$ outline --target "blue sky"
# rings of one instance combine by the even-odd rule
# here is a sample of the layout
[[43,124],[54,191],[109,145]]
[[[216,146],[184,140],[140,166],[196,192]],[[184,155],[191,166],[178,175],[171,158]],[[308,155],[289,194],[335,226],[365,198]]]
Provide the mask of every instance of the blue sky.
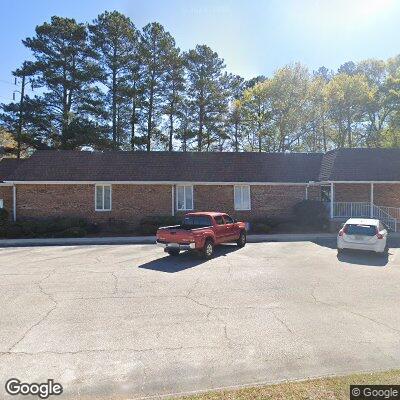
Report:
[[118,10],[131,17],[136,26],[142,28],[147,22],[158,21],[175,37],[178,46],[184,50],[191,48],[198,44],[207,44],[224,58],[229,71],[248,78],[262,74],[269,75],[278,68],[291,62],[300,61],[313,70],[323,65],[334,70],[344,62],[350,60],[356,61],[367,58],[387,58],[400,54],[400,0],[214,0],[163,0],[1,0],[0,29],[0,102],[7,102],[12,99],[13,88],[11,73],[30,54],[21,43],[22,39],[33,35],[35,26],[49,20],[52,15],[72,17],[79,21],[91,21],[104,10]]

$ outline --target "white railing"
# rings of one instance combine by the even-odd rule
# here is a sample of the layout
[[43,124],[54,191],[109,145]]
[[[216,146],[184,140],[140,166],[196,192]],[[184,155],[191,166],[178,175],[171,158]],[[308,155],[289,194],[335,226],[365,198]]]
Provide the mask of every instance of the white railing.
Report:
[[334,206],[333,213],[333,217],[370,217],[371,209],[370,203],[364,202],[334,202],[333,205]]
[[380,206],[373,205],[373,217],[380,220],[383,224],[384,224],[391,230],[396,232],[397,224],[397,219],[392,217],[392,216],[379,207]]
[[[333,202],[333,218],[348,218],[352,217],[367,218],[374,218],[378,219],[390,229],[390,230],[395,231],[397,230],[397,224],[400,219],[400,208],[390,207],[384,207],[375,205],[368,202]],[[329,207],[330,210],[330,204]]]
[[395,207],[391,207],[383,206],[379,205],[378,207],[388,214],[394,218],[398,220],[400,220],[400,208]]

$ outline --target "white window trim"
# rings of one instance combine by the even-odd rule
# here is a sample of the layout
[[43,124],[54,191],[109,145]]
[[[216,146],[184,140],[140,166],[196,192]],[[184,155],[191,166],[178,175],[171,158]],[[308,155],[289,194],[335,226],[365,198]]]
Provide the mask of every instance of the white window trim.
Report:
[[[251,209],[251,189],[250,185],[244,184],[240,184],[242,185],[234,185],[234,209],[237,211],[250,211]],[[240,193],[241,191],[241,199],[243,204],[243,188],[247,188],[249,193],[249,207],[247,208],[242,208],[238,207],[235,201],[235,192],[237,188],[241,188]]]
[[[95,187],[94,199],[95,203],[95,211],[98,212],[108,212],[112,211],[112,185],[108,184],[96,184]],[[97,188],[99,187],[103,187],[103,197],[102,202],[104,207],[104,196],[105,190],[104,192],[104,187],[109,187],[110,189],[110,208],[108,209],[101,209],[97,208]]]
[[[176,188],[176,210],[179,211],[192,211],[194,208],[194,196],[193,185],[177,185]],[[184,188],[184,208],[178,208],[178,188],[179,188],[182,187]],[[190,188],[192,201],[191,208],[188,208],[186,202],[186,189],[189,188]]]

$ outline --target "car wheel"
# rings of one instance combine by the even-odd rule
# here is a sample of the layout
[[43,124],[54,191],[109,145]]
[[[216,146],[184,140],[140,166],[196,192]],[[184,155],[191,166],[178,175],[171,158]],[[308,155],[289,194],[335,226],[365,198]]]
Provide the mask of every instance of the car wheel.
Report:
[[240,248],[245,246],[247,241],[246,233],[243,231],[242,231],[239,237],[239,238],[236,243],[237,243],[237,246],[240,247]]
[[170,256],[178,256],[180,252],[179,250],[175,249],[170,249],[172,250],[167,250],[167,251]]
[[209,259],[213,256],[214,250],[214,245],[212,240],[211,239],[207,239],[204,246],[202,254],[204,259]]

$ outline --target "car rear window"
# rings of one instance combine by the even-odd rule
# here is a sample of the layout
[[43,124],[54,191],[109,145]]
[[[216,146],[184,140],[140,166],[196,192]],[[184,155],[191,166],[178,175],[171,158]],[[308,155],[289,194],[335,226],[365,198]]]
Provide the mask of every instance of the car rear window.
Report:
[[345,230],[346,234],[351,235],[369,236],[373,236],[376,235],[376,226],[372,225],[351,224],[347,224],[349,225],[346,225]]
[[210,217],[206,216],[188,216],[184,218],[183,225],[186,227],[192,228],[196,228],[207,227],[212,225]]

